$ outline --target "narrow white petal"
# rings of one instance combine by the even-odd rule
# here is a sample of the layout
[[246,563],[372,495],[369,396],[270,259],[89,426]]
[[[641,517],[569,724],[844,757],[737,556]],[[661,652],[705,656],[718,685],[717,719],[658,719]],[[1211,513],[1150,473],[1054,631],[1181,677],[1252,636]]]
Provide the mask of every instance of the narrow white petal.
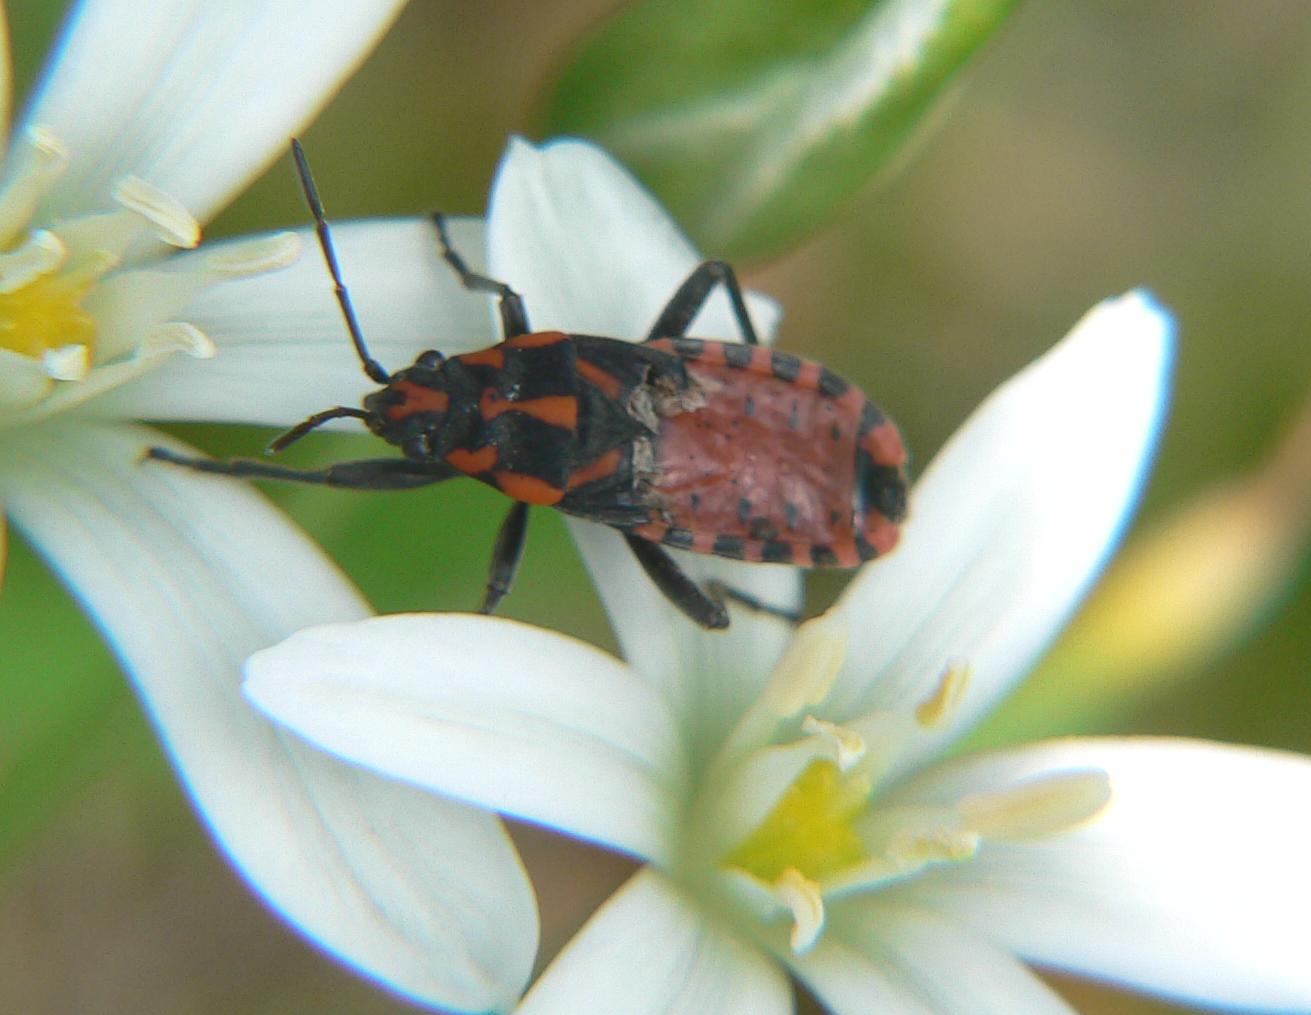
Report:
[[517,1015],[574,1015],[579,1012],[609,1012],[627,1015],[703,1015],[734,1012],[784,1015],[793,1011],[791,989],[781,968],[762,952],[730,934],[662,874],[648,867],[640,871],[605,904],[551,964],[517,1010]]
[[1311,759],[1297,755],[1193,741],[1143,738],[1059,741],[950,762],[917,776],[897,797],[941,802],[975,790],[997,789],[1024,778],[1064,771],[1102,769],[1110,776],[1112,797],[1105,811],[1077,830],[1028,844],[986,843],[972,862],[933,869],[895,892],[916,903],[959,918],[1035,961],[1198,1003],[1287,1012],[1311,1010],[1311,966],[1307,961],[1307,915],[1311,910],[1311,877],[1305,857],[1311,837]]
[[835,936],[826,934],[803,956],[790,955],[789,964],[793,972],[834,1015],[866,1015],[872,1011],[892,1015],[939,1015],[912,986],[902,982],[890,957],[871,958]]
[[[514,286],[524,297],[532,327],[631,339],[642,339],[666,303],[699,262],[696,251],[663,209],[626,170],[595,145],[577,140],[560,140],[537,147],[515,138],[506,152],[494,183],[489,210],[489,261],[493,276]],[[740,335],[725,295],[716,292],[688,333],[698,337],[736,340]],[[748,307],[759,334],[768,337],[776,329],[778,310],[772,302],[755,296]]]
[[1136,292],[1098,305],[1056,348],[997,390],[944,448],[915,488],[900,548],[861,572],[839,604],[853,631],[847,664],[828,707],[839,715],[915,705],[929,693],[944,667],[956,660],[969,667],[970,679],[957,709],[902,760],[909,765],[972,723],[1023,675],[1069,615],[1104,562],[1135,502],[1163,415],[1172,347],[1172,319],[1148,295]]
[[199,0],[91,0],[78,6],[23,122],[42,125],[65,144],[72,155],[68,170],[51,192],[44,212],[57,217],[107,208],[113,184],[126,175],[138,175],[176,200],[203,222],[275,158],[285,155],[288,138],[302,128],[364,57],[400,9],[403,0],[330,0],[316,4],[311,17],[300,0],[239,0],[222,4]]
[[871,1011],[933,1015],[1073,1015],[1073,1010],[1011,953],[975,931],[932,912],[883,903],[874,898],[863,897],[830,906],[828,924],[820,943],[809,955],[792,958],[791,966],[836,1015],[862,1015]]
[[[775,617],[730,603],[731,626],[725,631],[703,631],[676,609],[647,578],[620,534],[603,526],[572,520],[569,525],[606,608],[626,659],[674,703],[694,758],[708,756],[759,694],[791,635],[791,626]],[[709,577],[783,608],[796,609],[802,600],[799,572],[792,567],[746,564],[674,551],[670,554],[689,576],[703,584]]]
[[[267,274],[218,283],[175,314],[177,318],[195,324],[218,345],[217,356],[202,363],[179,356],[156,371],[97,400],[88,410],[107,417],[248,422],[284,426],[333,405],[358,405],[364,393],[378,387],[365,376],[352,345],[312,230],[301,230],[303,253],[292,266]],[[498,342],[487,297],[467,292],[439,255],[431,222],[425,219],[348,222],[332,228],[339,261],[370,353],[388,370],[400,370],[425,349],[466,352]],[[483,228],[479,219],[451,219],[451,238],[467,258],[478,264],[483,254]],[[230,244],[218,244],[174,258],[178,270],[221,253]],[[360,424],[345,420],[343,428],[358,429]]]
[[141,462],[143,448],[167,439],[144,428],[82,424],[35,427],[0,443],[0,491],[17,525],[57,569],[97,622],[130,673],[199,811],[243,875],[280,913],[320,945],[397,991],[436,1004],[482,1009],[508,1003],[523,988],[536,946],[534,902],[517,857],[498,822],[484,813],[341,763],[280,732],[246,703],[239,690],[239,665],[248,654],[309,623],[364,616],[365,604],[324,557],[259,497],[241,484]]
[[261,709],[308,740],[340,756],[417,785],[657,860],[668,861],[683,792],[684,770],[678,731],[666,704],[653,689],[619,661],[581,642],[515,622],[473,615],[400,615],[307,629],[252,658],[247,665],[247,694]]

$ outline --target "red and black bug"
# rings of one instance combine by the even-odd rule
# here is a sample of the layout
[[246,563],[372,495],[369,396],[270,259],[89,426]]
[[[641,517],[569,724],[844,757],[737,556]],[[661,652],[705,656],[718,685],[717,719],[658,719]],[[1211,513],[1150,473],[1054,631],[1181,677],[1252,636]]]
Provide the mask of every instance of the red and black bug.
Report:
[[[449,242],[442,215],[432,216],[442,255],[467,288],[497,295],[504,340],[484,350],[450,357],[429,350],[404,369],[391,374],[369,355],[339,271],[323,209],[299,144],[293,143],[294,155],[347,327],[366,374],[380,385],[359,408],[340,406],[315,414],[273,441],[269,449],[279,451],[330,419],[352,416],[402,452],[403,457],[344,462],[316,471],[299,471],[248,460],[215,462],[151,448],[149,456],[203,471],[376,490],[410,489],[466,475],[494,487],[515,500],[497,536],[481,612],[491,612],[509,589],[521,556],[529,505],[544,505],[618,529],[651,579],[688,617],[706,628],[725,628],[730,620],[722,601],[690,580],[660,545],[747,561],[850,569],[893,548],[906,507],[905,452],[897,429],[859,390],[819,364],[760,346],[733,270],[722,261],[704,261],[680,286],[641,343],[554,331],[532,332],[522,298],[509,286],[471,271]],[[744,343],[740,344],[683,337],[717,282],[725,287]]]

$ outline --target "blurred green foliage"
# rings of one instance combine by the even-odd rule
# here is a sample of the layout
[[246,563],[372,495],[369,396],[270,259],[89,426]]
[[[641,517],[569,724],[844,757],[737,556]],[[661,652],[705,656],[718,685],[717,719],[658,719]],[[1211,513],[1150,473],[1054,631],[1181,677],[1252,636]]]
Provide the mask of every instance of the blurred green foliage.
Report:
[[[1297,0],[1254,0],[1244,5],[1051,0],[1022,6],[1006,30],[972,61],[968,82],[914,158],[859,198],[826,230],[748,277],[787,309],[780,345],[827,362],[863,386],[902,423],[919,468],[993,386],[1048,347],[1097,298],[1145,283],[1180,315],[1175,405],[1142,514],[1160,520],[1263,457],[1311,392],[1307,259],[1311,206],[1304,168],[1311,163],[1311,9]],[[184,802],[123,679],[89,623],[15,537],[0,605],[0,862],[0,950],[9,971],[0,981],[0,1011],[380,1012],[409,1010],[331,966],[279,925],[225,868]],[[304,139],[333,217],[480,209],[506,134],[532,128],[566,54],[613,4],[607,0],[418,1]],[[405,495],[374,495],[282,488],[267,491],[346,568],[380,610],[463,609],[475,603],[499,512],[494,494],[468,483]],[[1305,569],[1243,632],[1197,665],[1190,679],[1138,698],[1129,716],[1093,707],[1077,713],[1046,697],[1055,730],[1165,732],[1311,750],[1307,659],[1311,657],[1311,585]],[[558,517],[536,515],[523,573],[503,612],[612,646],[597,604]],[[306,220],[291,168],[277,166],[208,229],[214,237]],[[40,65],[61,4],[32,0],[10,9],[20,89]],[[247,428],[188,427],[175,431],[215,455],[250,453],[269,435]],[[1165,1006],[1062,983],[1084,1011],[1165,1012]],[[295,449],[297,465],[355,455],[363,439],[318,435]],[[841,587],[840,575],[811,580],[817,609]],[[1001,741],[1021,727],[1003,710],[986,734]],[[803,44],[822,50],[825,36],[812,31]]]
[[568,63],[548,104],[546,132],[577,134],[599,141],[626,162],[680,219],[703,250],[718,256],[755,257],[797,244],[825,222],[900,151],[966,60],[989,38],[1014,6],[1014,0],[950,0],[926,4],[901,0],[734,0],[708,5],[691,0],[664,0],[634,5],[604,25]]

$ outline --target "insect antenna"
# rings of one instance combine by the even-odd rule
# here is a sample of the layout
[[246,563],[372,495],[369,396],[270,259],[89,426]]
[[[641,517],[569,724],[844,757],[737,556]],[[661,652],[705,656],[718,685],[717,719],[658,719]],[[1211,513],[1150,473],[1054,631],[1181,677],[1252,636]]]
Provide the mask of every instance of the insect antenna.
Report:
[[390,381],[390,374],[369,354],[347,290],[342,279],[323,206],[313,179],[306,156],[298,139],[291,140],[292,152],[304,193],[315,223],[315,228],[320,247],[334,285],[335,294],[352,341],[367,376],[381,385]]

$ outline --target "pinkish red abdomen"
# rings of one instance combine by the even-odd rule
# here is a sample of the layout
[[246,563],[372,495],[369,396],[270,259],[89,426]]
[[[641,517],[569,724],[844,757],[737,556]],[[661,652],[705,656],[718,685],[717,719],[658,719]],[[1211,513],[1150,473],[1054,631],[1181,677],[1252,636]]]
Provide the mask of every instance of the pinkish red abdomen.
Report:
[[650,343],[683,357],[694,398],[661,413],[649,491],[661,518],[634,530],[638,535],[695,551],[748,560],[811,566],[853,567],[893,548],[905,509],[904,451],[898,432],[860,391],[816,363],[759,347],[678,338]]

